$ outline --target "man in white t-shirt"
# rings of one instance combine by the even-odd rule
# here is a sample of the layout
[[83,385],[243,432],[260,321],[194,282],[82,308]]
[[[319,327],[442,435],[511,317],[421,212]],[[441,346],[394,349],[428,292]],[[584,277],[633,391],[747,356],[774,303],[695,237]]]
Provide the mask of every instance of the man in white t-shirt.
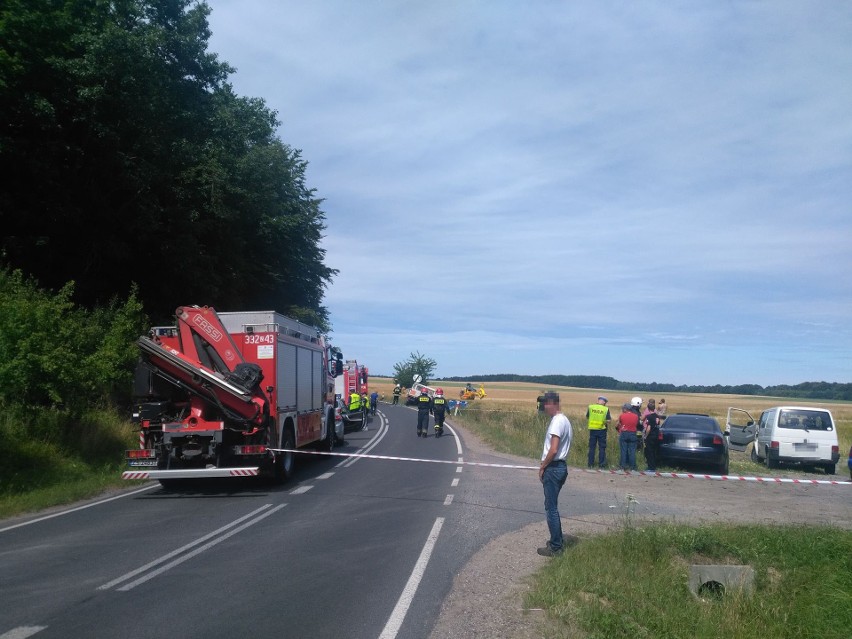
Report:
[[560,516],[558,510],[558,496],[567,478],[567,467],[566,462],[572,439],[572,427],[570,421],[560,410],[560,402],[558,393],[549,391],[544,394],[542,402],[544,413],[551,418],[546,432],[539,476],[544,490],[546,518],[550,534],[550,539],[547,545],[537,549],[539,555],[551,557],[563,552],[565,541],[563,535]]

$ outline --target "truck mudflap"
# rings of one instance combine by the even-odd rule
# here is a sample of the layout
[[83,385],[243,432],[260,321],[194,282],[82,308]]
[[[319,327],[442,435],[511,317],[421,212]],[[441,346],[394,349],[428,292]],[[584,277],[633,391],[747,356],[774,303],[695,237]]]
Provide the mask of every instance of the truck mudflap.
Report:
[[131,470],[122,472],[122,480],[172,479],[208,478],[219,477],[254,477],[260,474],[260,467],[236,467],[234,468],[219,468],[156,470]]

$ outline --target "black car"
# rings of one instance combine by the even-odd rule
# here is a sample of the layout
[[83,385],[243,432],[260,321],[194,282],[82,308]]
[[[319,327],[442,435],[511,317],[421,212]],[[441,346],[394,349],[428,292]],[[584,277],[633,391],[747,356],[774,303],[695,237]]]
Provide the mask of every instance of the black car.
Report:
[[729,455],[727,438],[716,419],[708,415],[680,413],[668,416],[660,429],[658,462],[670,465],[693,464],[711,468],[723,476],[729,473]]

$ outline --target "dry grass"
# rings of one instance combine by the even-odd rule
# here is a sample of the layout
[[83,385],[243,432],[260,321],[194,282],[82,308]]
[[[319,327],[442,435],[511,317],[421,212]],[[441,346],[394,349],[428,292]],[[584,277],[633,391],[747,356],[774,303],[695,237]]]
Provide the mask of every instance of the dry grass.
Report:
[[[831,410],[838,428],[838,435],[840,446],[840,460],[837,473],[844,473],[846,456],[852,446],[852,402],[834,401],[820,401],[762,396],[691,393],[667,393],[653,397],[658,401],[664,397],[668,406],[668,414],[683,412],[710,414],[724,426],[728,407],[735,407],[747,410],[756,420],[764,409],[779,405],[796,405],[820,407]],[[564,387],[546,387],[536,384],[520,382],[501,382],[484,385],[488,397],[484,400],[476,400],[483,408],[487,407],[501,412],[534,411],[537,397],[543,390],[554,390],[560,394],[562,409],[575,425],[585,426],[584,416],[588,405],[595,402],[599,394],[607,396],[614,420],[619,413],[621,405],[637,394],[645,400],[651,397],[640,393],[616,392],[605,390]],[[393,385],[392,379],[375,377],[370,380],[372,388],[385,396],[390,401]],[[437,381],[431,385],[440,385],[449,399],[457,398],[465,383]]]

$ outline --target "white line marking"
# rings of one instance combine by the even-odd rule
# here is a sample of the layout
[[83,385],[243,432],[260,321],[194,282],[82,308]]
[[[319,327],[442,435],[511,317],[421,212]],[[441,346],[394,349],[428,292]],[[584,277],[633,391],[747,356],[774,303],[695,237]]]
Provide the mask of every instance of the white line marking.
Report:
[[457,448],[457,452],[460,457],[463,453],[462,448],[461,441],[456,431],[447,423],[445,423],[445,427],[453,434],[456,444]]
[[294,495],[303,494],[307,492],[314,487],[311,485],[307,485],[305,486],[301,486],[289,492],[290,495]]
[[0,639],[26,639],[47,628],[47,626],[20,626],[0,635]]
[[[204,542],[245,521],[261,513],[272,506],[270,504],[266,504],[261,507],[208,534],[165,555],[141,567],[98,587],[98,590],[107,590],[118,584],[146,571],[151,568],[170,559],[199,544]],[[271,511],[262,516],[269,514],[275,511]],[[276,510],[286,505],[279,506]]]
[[463,457],[458,457],[457,463],[463,463],[464,461]]
[[[364,446],[358,449],[361,453],[366,453],[376,447],[389,431],[388,423],[389,423],[384,415],[380,414],[380,426],[373,438]],[[335,466],[335,468],[348,467],[354,464],[359,458],[357,456],[351,459],[345,459]],[[340,456],[350,457],[350,455],[345,454],[340,454]]]
[[334,472],[329,472],[321,474],[316,478],[318,479],[322,479],[322,480],[331,478],[334,474]]
[[[158,484],[152,484],[152,485],[119,495],[74,508],[35,519],[0,529],[0,533],[17,528],[29,525],[82,510],[118,499],[134,495],[151,489],[160,485]],[[1,634],[0,639],[5,639]]]
[[463,472],[463,467],[460,466],[456,468],[456,473],[460,473]]
[[447,506],[451,504],[453,500],[454,496],[453,494],[448,494],[443,503],[443,505]]
[[451,486],[454,487],[458,486],[459,482],[459,478],[454,478],[451,483]]
[[435,522],[405,587],[382,632],[378,639],[395,639],[403,622],[424,573],[429,560],[444,522],[444,518],[438,517]]

